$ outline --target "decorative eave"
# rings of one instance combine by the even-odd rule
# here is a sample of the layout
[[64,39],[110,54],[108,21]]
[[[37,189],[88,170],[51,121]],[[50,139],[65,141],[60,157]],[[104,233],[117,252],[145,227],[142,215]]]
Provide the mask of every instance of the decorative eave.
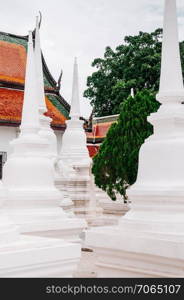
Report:
[[[5,120],[1,120],[0,122],[0,126],[13,127],[19,127],[20,125],[20,121]],[[65,131],[66,127],[66,125],[64,124],[56,125],[58,124],[51,124],[51,128],[55,130]]]
[[87,136],[87,143],[95,145],[97,144],[101,144],[103,142],[104,138],[88,138]]

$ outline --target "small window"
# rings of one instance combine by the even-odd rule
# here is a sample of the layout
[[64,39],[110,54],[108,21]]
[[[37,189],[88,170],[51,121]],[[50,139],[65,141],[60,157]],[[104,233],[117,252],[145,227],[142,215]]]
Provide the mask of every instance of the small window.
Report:
[[7,153],[5,152],[0,152],[0,181],[2,179],[3,173],[3,168],[5,161],[6,163],[7,157]]

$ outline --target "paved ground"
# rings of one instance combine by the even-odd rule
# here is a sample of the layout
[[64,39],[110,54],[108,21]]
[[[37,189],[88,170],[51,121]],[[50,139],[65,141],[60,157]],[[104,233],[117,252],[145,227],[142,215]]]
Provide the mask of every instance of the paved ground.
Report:
[[[93,278],[97,277],[97,269],[95,265],[95,263],[97,259],[95,253],[93,252],[82,251],[82,255],[80,263],[79,262],[78,268],[75,274],[74,275],[75,278]],[[102,223],[104,227],[105,223],[107,224],[105,225],[117,225],[118,223],[118,221],[121,216],[122,215],[117,215],[105,214]],[[85,236],[81,236],[82,239],[85,240]],[[83,242],[82,247],[85,247],[85,243],[84,244]]]
[[97,271],[95,266],[96,256],[94,253],[95,252],[90,252],[82,251],[82,255],[81,260],[79,264],[78,269],[74,276],[76,278],[93,278],[97,277]]

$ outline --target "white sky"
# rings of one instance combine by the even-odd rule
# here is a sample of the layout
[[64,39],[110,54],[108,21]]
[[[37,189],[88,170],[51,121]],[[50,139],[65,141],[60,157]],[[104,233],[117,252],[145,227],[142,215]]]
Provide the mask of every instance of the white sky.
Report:
[[[72,82],[73,62],[75,56],[78,57],[80,84],[81,106],[82,114],[87,118],[91,111],[88,99],[83,99],[82,94],[86,87],[86,82],[87,76],[91,74],[93,70],[90,65],[94,58],[103,56],[106,45],[114,48],[121,44],[125,35],[137,34],[140,30],[149,32],[159,27],[162,27],[162,18],[164,0],[29,0],[0,0],[0,31],[8,32],[21,35],[26,35],[28,31],[34,29],[35,25],[35,17],[41,10],[43,18],[41,29],[41,42],[43,53],[50,71],[57,81],[61,68],[63,69],[63,75],[61,89],[61,93],[70,104]],[[179,21],[180,39],[184,40],[184,0],[177,0],[178,8]]]

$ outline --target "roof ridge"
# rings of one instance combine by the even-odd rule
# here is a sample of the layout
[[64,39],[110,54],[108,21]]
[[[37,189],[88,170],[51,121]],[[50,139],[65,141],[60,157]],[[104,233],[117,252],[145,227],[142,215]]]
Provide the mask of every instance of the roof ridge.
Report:
[[23,36],[15,34],[5,32],[1,31],[0,30],[0,34],[3,34],[4,35],[13,37],[23,39],[28,41],[28,35]]

